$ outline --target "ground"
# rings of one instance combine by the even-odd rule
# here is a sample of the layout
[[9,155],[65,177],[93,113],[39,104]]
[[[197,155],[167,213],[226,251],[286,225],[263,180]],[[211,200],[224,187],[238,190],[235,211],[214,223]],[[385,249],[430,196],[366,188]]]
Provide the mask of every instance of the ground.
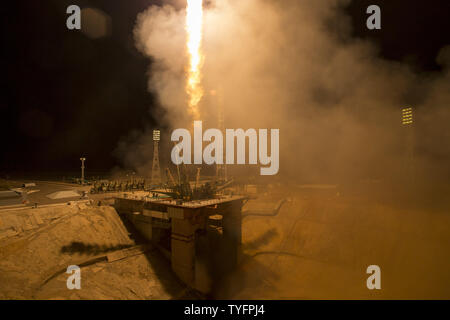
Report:
[[[110,259],[112,254],[136,246],[113,207],[92,207],[73,205],[3,212],[1,217],[4,229],[10,225],[16,234],[4,237],[0,242],[0,299],[168,299],[184,297],[187,291],[184,285],[177,280],[170,270],[170,263],[160,256],[159,252],[151,248],[144,252],[138,252],[118,260]],[[81,265],[82,290],[68,290],[66,284],[69,275],[65,273],[69,265]]]
[[[243,255],[240,267],[224,284],[223,296],[239,299],[450,299],[450,212],[398,207],[394,205],[380,202],[370,202],[355,198],[339,196],[306,196],[297,192],[275,217],[250,216],[243,219]],[[369,276],[366,272],[369,265],[378,265],[381,269],[381,290],[367,290],[366,281]],[[247,208],[269,207],[274,203],[255,202],[247,204]]]
[[[256,299],[450,299],[450,212],[447,208],[432,208],[428,206],[409,206],[403,202],[399,203],[350,195],[331,189],[308,192],[302,189],[278,186],[259,194],[259,198],[249,201],[244,207],[244,213],[270,213],[280,200],[288,199],[276,216],[247,215],[242,220],[242,253],[239,265],[235,271],[222,279],[213,298]],[[181,283],[171,271],[170,262],[157,250],[147,247],[139,249],[137,245],[141,243],[112,207],[72,203],[38,208],[22,208],[0,212],[0,299],[176,299],[205,297],[194,293]],[[82,265],[82,290],[68,290],[66,269],[71,264]],[[366,268],[371,265],[378,265],[381,269],[381,290],[368,290]]]

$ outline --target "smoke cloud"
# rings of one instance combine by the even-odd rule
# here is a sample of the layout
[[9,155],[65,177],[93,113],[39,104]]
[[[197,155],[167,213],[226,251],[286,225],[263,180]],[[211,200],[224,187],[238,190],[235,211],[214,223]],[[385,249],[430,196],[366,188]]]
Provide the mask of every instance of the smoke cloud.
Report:
[[[420,75],[411,71],[407,65],[379,58],[377,49],[372,43],[351,37],[350,19],[342,9],[350,0],[324,0],[320,1],[214,0],[206,4],[204,14],[203,52],[205,57],[202,78],[205,95],[200,105],[201,117],[206,127],[217,127],[217,113],[219,104],[223,102],[226,128],[280,128],[280,177],[292,177],[301,182],[338,182],[365,179],[385,179],[395,177],[404,166],[405,144],[405,128],[401,126],[401,108],[411,106],[415,108],[415,163],[419,177],[448,179],[450,175],[450,152],[448,122],[450,118],[450,92],[449,87],[450,47],[443,48],[436,60],[444,67],[439,74]],[[152,6],[138,16],[134,32],[137,48],[151,59],[148,85],[149,91],[157,94],[161,108],[156,111],[163,127],[167,128],[166,141],[172,129],[193,127],[188,113],[185,86],[185,70],[187,65],[184,5]],[[145,135],[136,139],[139,150],[152,149],[151,140]],[[127,163],[133,165],[134,158],[140,158],[139,163],[151,162],[151,155],[145,160],[134,151],[127,156]]]

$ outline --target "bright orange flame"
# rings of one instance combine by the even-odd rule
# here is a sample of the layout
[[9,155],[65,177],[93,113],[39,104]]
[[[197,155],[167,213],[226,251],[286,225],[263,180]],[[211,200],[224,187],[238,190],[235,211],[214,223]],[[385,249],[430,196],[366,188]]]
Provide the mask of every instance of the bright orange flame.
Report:
[[203,0],[187,0],[186,26],[187,36],[187,46],[189,58],[189,63],[188,76],[186,88],[189,98],[188,104],[189,106],[189,111],[196,120],[199,116],[198,105],[203,96],[203,90],[201,86],[201,69],[203,58],[201,51],[202,31],[203,9]]

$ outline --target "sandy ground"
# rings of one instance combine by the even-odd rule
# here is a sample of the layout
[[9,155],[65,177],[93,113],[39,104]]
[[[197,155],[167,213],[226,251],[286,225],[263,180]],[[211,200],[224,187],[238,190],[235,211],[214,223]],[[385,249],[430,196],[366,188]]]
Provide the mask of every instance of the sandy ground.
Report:
[[[94,259],[135,246],[122,222],[112,207],[92,207],[78,208],[61,206],[53,208],[29,209],[38,212],[43,221],[40,226],[0,241],[0,299],[167,299],[183,297],[185,288],[174,276],[170,270],[170,264],[155,250],[150,249],[144,253],[132,255],[123,259],[109,262],[105,259],[81,268],[81,290],[67,290],[66,282],[69,275],[64,273],[69,265],[81,265]],[[27,214],[22,210],[19,215]]]
[[[247,203],[244,209],[262,213],[271,211],[279,199],[286,197],[290,199],[275,217],[247,216],[242,220],[243,252],[240,264],[236,271],[222,280],[215,298],[244,299],[450,299],[450,212],[445,210],[408,209],[378,201],[371,201],[335,195],[306,195],[301,192],[283,192],[279,189],[276,196],[270,193]],[[198,297],[177,280],[170,268],[170,263],[156,250],[152,249],[117,260],[108,260],[107,256],[137,245],[112,207],[61,206],[57,207],[20,210],[13,221],[10,215],[2,214],[0,224],[4,237],[0,241],[0,299],[174,299]],[[81,270],[82,290],[68,290],[66,284],[68,276],[65,271],[69,265],[87,263]],[[366,270],[369,265],[378,265],[381,269],[381,290],[367,290],[366,283],[368,276]]]
[[[403,209],[379,203],[369,203],[335,196],[305,197],[296,193],[290,202],[285,205],[277,217],[266,217],[250,216],[243,219],[243,254],[242,262],[238,270],[224,282],[221,297],[237,299],[450,299],[450,212],[433,212],[411,209]],[[368,290],[366,284],[369,275],[365,272],[369,265],[378,265],[381,269],[381,290]],[[274,202],[253,201],[247,204],[246,209],[263,210],[274,206]]]

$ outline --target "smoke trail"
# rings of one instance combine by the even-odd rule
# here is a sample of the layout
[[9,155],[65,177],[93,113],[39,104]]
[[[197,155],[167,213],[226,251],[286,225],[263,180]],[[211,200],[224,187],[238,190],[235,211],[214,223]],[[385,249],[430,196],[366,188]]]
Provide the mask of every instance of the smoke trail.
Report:
[[[285,1],[281,3],[261,0],[215,0],[205,5],[203,15],[203,54],[206,58],[202,70],[202,83],[205,93],[197,108],[209,127],[216,126],[218,103],[209,92],[220,88],[224,106],[226,128],[280,128],[280,175],[307,182],[351,181],[355,179],[379,179],[396,175],[402,167],[403,155],[403,135],[400,109],[413,103],[417,111],[417,166],[424,177],[450,177],[450,148],[441,137],[449,137],[448,129],[443,123],[450,119],[447,106],[450,102],[448,90],[448,51],[443,50],[439,59],[445,68],[441,74],[425,75],[415,74],[404,64],[384,60],[378,57],[377,49],[371,42],[351,38],[349,20],[342,9],[348,0],[300,1]],[[177,9],[169,4],[162,7],[153,6],[138,16],[135,31],[135,37],[138,48],[152,59],[148,89],[156,93],[165,112],[160,121],[174,128],[190,126],[192,117],[186,109],[185,70],[189,63],[183,55],[187,41],[185,33],[186,12],[184,7]]]
[[189,96],[189,112],[193,115],[194,119],[199,119],[198,105],[203,95],[203,90],[201,86],[201,67],[203,58],[201,50],[203,15],[203,0],[187,0],[186,17],[186,30],[188,35],[187,46],[189,57],[189,63],[187,85],[187,92]]

